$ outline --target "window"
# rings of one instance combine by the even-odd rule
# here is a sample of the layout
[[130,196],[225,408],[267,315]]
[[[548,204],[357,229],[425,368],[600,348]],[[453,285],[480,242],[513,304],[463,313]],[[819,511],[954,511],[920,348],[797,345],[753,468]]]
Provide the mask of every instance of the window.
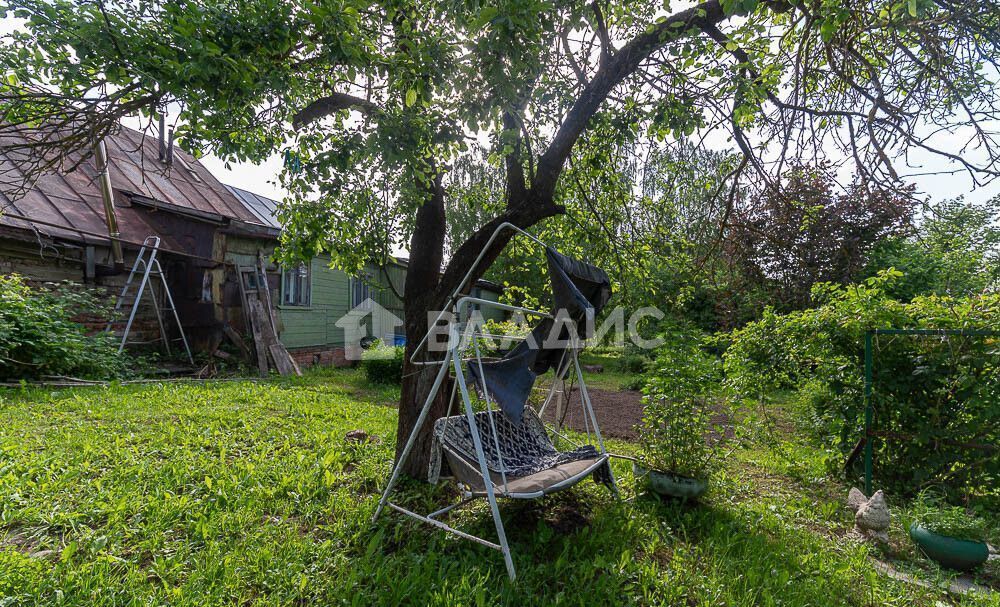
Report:
[[363,304],[370,307],[370,288],[364,278],[352,278],[350,282],[351,298],[351,308],[355,308]]
[[294,268],[282,268],[282,301],[283,305],[294,306],[309,306],[311,303],[311,274],[309,265],[303,263]]
[[210,270],[204,270],[202,278],[201,299],[200,298],[201,303],[212,303],[212,291],[213,285],[212,274]]

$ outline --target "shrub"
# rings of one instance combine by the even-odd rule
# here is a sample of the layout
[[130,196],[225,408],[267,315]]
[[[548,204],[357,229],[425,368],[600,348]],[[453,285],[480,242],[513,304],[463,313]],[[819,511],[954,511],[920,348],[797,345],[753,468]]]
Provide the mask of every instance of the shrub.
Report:
[[88,336],[84,327],[71,319],[80,314],[100,312],[103,306],[95,295],[87,291],[62,285],[47,290],[30,288],[17,273],[0,277],[0,380],[36,379],[44,376],[63,375],[92,379],[107,379],[123,375],[128,367],[128,357],[117,352],[117,345],[112,337],[103,333]]
[[650,360],[647,356],[634,352],[626,353],[616,360],[615,367],[620,371],[625,373],[638,374],[644,373],[650,364]]
[[388,346],[376,341],[372,346],[362,354],[362,364],[366,378],[369,382],[379,384],[400,384],[402,380],[403,361],[405,348],[398,346]]
[[705,478],[719,461],[720,448],[726,437],[732,414],[725,400],[717,395],[722,380],[720,359],[705,352],[702,338],[688,335],[686,339],[675,336],[658,351],[644,389],[644,411],[639,433],[639,440],[645,464],[659,470],[695,478]]
[[920,493],[911,510],[913,522],[934,533],[962,540],[975,541],[986,541],[987,528],[984,520],[968,513],[963,507],[949,505],[942,496],[926,490]]
[[[724,359],[728,385],[742,396],[761,397],[777,390],[795,389],[811,405],[819,427],[833,428],[830,438],[846,455],[862,436],[864,424],[864,333],[874,328],[995,329],[1000,323],[1000,295],[988,295],[962,298],[918,297],[906,304],[890,298],[885,291],[900,274],[891,270],[853,286],[820,285],[813,291],[822,306],[781,316],[768,309],[760,320],[734,333]],[[1000,442],[1000,342],[995,338],[878,336],[874,356],[875,460],[875,470],[879,483],[903,493],[913,493],[926,485],[946,483],[952,491],[996,495],[996,481],[1000,476],[1000,457],[990,446]]]

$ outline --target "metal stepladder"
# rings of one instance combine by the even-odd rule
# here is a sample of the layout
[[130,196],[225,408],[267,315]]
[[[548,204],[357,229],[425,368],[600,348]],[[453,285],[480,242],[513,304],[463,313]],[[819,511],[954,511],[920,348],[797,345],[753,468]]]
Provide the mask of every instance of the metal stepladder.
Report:
[[[170,340],[167,334],[163,316],[164,312],[169,312],[175,322],[188,359],[194,365],[193,357],[176,309],[166,278],[157,256],[160,244],[160,238],[156,236],[148,236],[144,241],[114,307],[112,319],[108,323],[105,330],[110,332],[117,316],[128,296],[138,272],[142,275],[119,346],[119,352],[124,350],[143,295],[148,286],[162,341],[168,355],[171,353]],[[166,299],[166,306],[161,309],[149,277],[158,277]]]

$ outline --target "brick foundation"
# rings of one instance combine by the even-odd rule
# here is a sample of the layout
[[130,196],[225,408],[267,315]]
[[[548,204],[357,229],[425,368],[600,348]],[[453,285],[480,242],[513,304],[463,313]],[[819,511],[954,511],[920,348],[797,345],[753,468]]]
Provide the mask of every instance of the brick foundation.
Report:
[[289,349],[289,352],[298,365],[303,368],[317,365],[324,366],[347,367],[353,365],[355,361],[351,361],[346,358],[344,346],[317,346],[312,347]]

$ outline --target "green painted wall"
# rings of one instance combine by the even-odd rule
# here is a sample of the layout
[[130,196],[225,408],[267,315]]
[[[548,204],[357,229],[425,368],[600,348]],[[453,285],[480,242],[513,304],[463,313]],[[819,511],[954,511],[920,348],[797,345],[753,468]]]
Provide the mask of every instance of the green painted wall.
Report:
[[[344,345],[344,331],[335,325],[351,308],[351,279],[346,273],[329,267],[329,255],[321,255],[310,262],[311,289],[311,304],[307,306],[277,305],[283,298],[281,280],[271,279],[273,301],[277,306],[281,325],[280,338],[287,348],[299,348]],[[393,333],[402,333],[402,328],[396,325],[391,315],[403,319],[403,301],[395,292],[403,293],[407,267],[392,262],[383,270],[370,263],[365,270],[368,280],[370,297],[385,309],[385,313],[375,315],[370,322],[369,333],[374,337],[385,339]],[[247,268],[257,264],[257,250],[263,248],[267,257],[273,252],[274,244],[256,239],[228,236],[226,244],[226,259]],[[482,309],[483,318],[501,320],[506,316],[502,310]],[[482,298],[496,301],[499,293],[483,288],[478,293]],[[279,271],[272,263],[269,267],[269,275]],[[390,282],[396,289],[389,288]]]
[[344,331],[335,324],[349,309],[349,277],[341,271],[329,267],[329,257],[324,255],[313,259],[311,263],[311,305],[306,307],[300,306],[279,306],[279,313],[284,326],[280,338],[285,345],[290,348],[329,345],[344,345]]
[[[484,320],[504,321],[507,315],[504,310],[488,307],[481,307],[480,312]],[[499,301],[499,293],[488,288],[482,287],[476,287],[473,291],[473,295],[479,298],[491,301]]]

